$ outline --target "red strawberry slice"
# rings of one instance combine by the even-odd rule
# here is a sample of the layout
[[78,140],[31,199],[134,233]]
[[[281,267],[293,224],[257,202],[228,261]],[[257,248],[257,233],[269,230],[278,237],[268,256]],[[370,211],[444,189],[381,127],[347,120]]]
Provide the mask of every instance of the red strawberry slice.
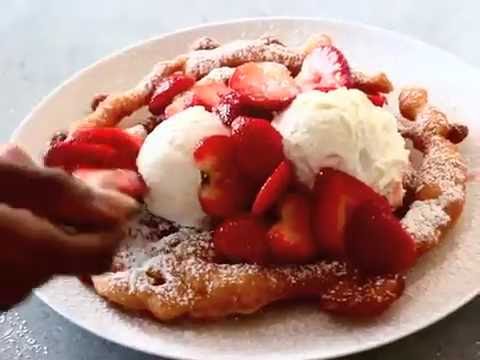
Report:
[[242,114],[244,106],[244,104],[239,93],[234,91],[230,91],[222,96],[218,104],[215,109],[215,112],[221,120],[226,126],[230,127],[232,123],[236,118]]
[[241,172],[260,186],[269,177],[284,158],[283,149],[282,137],[278,131],[266,120],[256,118],[238,117],[232,124],[232,138],[236,145],[237,156],[236,159]]
[[252,214],[259,216],[267,211],[281,198],[288,188],[293,178],[293,171],[289,162],[284,160],[280,164],[275,170],[271,176],[269,177],[261,188],[256,197],[252,207]]
[[236,158],[235,145],[233,141],[230,137],[222,135],[209,136],[201,142],[194,152],[194,158],[198,168],[202,171],[202,183],[199,192],[199,200],[203,209],[208,215],[216,217],[224,218],[239,214],[247,209],[253,197],[242,178],[238,172],[235,162]]
[[366,201],[373,201],[388,209],[391,209],[385,198],[378,194],[371,188],[359,180],[343,172],[329,168],[322,170],[317,176],[314,188],[314,197],[313,226],[316,239],[319,250],[326,255],[337,258],[345,256],[345,228],[350,218],[353,211],[361,204]]
[[169,105],[165,107],[164,113],[166,119],[192,106],[198,105],[195,102],[195,97],[192,91],[187,91],[183,93],[178,95],[177,95]]
[[[62,143],[66,145],[54,144],[47,153],[46,162],[46,166],[60,166],[70,171],[75,168],[82,167],[111,168],[119,168],[136,169],[136,159],[144,138],[130,134],[119,128],[88,128],[78,130],[72,134],[70,138]],[[63,158],[64,164],[58,162]],[[93,145],[93,147],[89,147],[85,145]]]
[[398,219],[394,216],[390,210],[380,205],[376,202],[367,201],[359,206],[354,210],[350,220],[347,224],[346,231],[346,248],[349,259],[360,269],[368,273],[377,274],[400,273],[406,271],[414,265],[416,258],[416,248],[415,243],[411,236],[404,230]]
[[241,215],[236,217],[225,220],[222,224],[217,227],[213,235],[213,240],[216,253],[219,257],[232,262],[242,262],[262,264],[266,264],[269,259],[269,251],[266,239],[266,235],[269,227],[264,223],[262,219],[249,215]]
[[176,95],[188,89],[194,85],[195,79],[192,77],[179,72],[177,72],[159,81],[156,85],[156,87],[149,104],[149,110],[152,114],[159,115],[163,113],[166,106],[171,103],[171,102]]
[[314,237],[312,232],[311,215],[311,205],[308,196],[303,194],[288,194],[279,206],[280,212],[280,220],[268,232],[267,237],[270,248],[276,262],[283,263],[304,263],[314,259],[317,253]]
[[61,167],[69,172],[79,168],[117,168],[136,169],[135,161],[129,158],[125,158],[121,153],[109,145],[84,143],[72,141],[65,141],[56,144],[49,148],[44,158],[45,165],[49,167]]
[[73,176],[80,178],[82,180],[91,186],[106,190],[115,190],[140,200],[146,193],[147,189],[146,185],[140,176],[135,171],[120,169],[108,169],[104,170],[92,169],[78,169],[73,172]]
[[265,109],[250,106],[247,103],[238,92],[231,90],[222,96],[221,97],[219,103],[215,106],[214,110],[217,115],[226,126],[231,127],[232,122],[239,116],[243,116],[261,118],[267,120],[273,120],[273,112]]
[[316,48],[306,57],[302,65],[301,71],[295,79],[302,89],[329,88],[350,87],[352,83],[352,78],[349,65],[345,57],[340,50],[333,46],[329,45]]
[[195,104],[204,106],[209,111],[215,107],[220,103],[220,99],[226,94],[231,92],[231,89],[222,82],[213,82],[208,84],[196,85],[192,88],[195,100],[194,101]]
[[239,93],[247,104],[256,107],[272,110],[280,110],[284,108],[295,98],[298,93],[296,85],[287,68],[279,63],[269,62],[254,63],[250,62],[237,67],[229,82],[230,87]]
[[327,93],[334,90],[338,89],[338,87],[336,86],[315,86],[315,88],[314,89],[319,91]]
[[387,103],[387,99],[386,99],[385,95],[384,95],[380,93],[375,93],[377,94],[367,94],[367,96],[372,103],[373,104],[376,106],[381,107]]
[[93,128],[79,129],[71,135],[71,139],[77,142],[96,144],[109,145],[117,149],[121,149],[126,153],[131,153],[136,158],[137,155],[144,140],[142,137],[133,135],[122,129],[110,127],[106,127],[104,128]]

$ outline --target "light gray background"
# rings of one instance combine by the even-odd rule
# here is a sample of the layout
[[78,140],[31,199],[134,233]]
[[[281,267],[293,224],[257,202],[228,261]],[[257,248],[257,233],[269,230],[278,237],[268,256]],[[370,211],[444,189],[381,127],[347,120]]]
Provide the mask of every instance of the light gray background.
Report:
[[[409,34],[453,52],[474,65],[480,66],[480,49],[478,42],[480,27],[478,16],[480,9],[478,1],[405,0],[351,1],[347,0],[319,1],[284,0],[200,1],[174,0],[124,1],[10,0],[0,0],[0,141],[6,141],[12,131],[38,101],[66,78],[83,67],[119,48],[161,33],[192,25],[241,17],[284,15],[331,17],[368,23]],[[7,314],[0,315],[0,359],[89,360],[93,359],[112,360],[149,360],[154,358],[112,344],[95,337],[64,320],[36,298],[32,298]],[[480,297],[455,314],[428,329],[386,347],[348,358],[353,360],[394,359],[480,359]]]

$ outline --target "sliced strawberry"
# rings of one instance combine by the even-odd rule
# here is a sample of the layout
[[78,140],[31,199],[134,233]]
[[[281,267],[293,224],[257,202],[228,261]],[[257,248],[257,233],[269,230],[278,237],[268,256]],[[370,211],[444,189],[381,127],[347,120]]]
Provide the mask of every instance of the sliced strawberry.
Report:
[[385,95],[384,95],[380,93],[375,93],[377,94],[367,94],[367,96],[372,103],[373,104],[376,106],[377,106],[381,107],[387,103],[387,99],[386,99]]
[[213,237],[214,245],[216,253],[219,257],[234,262],[242,262],[264,264],[268,262],[269,258],[269,251],[266,239],[266,235],[269,227],[264,223],[262,219],[249,215],[241,215],[236,217],[228,219],[218,226],[214,232]]
[[141,199],[146,194],[147,190],[146,185],[137,172],[131,170],[117,169],[108,169],[104,170],[92,169],[78,169],[73,172],[73,176],[80,178],[82,180],[91,186],[102,189],[118,191],[137,199]]
[[177,95],[169,105],[165,107],[164,113],[166,119],[192,106],[196,105],[194,93],[191,91],[187,91],[183,93],[178,95]]
[[235,156],[235,145],[230,136],[224,135],[213,135],[202,140],[194,151],[194,158],[196,162],[202,169],[209,170],[211,169],[221,171],[229,171],[234,168]]
[[230,87],[239,93],[244,99],[247,104],[255,107],[259,107],[271,110],[280,110],[284,108],[295,98],[298,93],[296,85],[287,68],[279,63],[269,62],[254,63],[250,62],[237,67],[229,82]]
[[333,257],[345,257],[345,227],[349,220],[354,209],[366,201],[374,201],[387,208],[391,208],[385,198],[378,194],[371,188],[357,179],[343,172],[329,168],[322,170],[317,176],[314,188],[314,199],[313,226],[316,239],[319,250],[326,255]]
[[338,89],[338,87],[336,86],[316,86],[314,89],[319,91],[327,93],[334,90]]
[[329,88],[350,87],[352,83],[352,77],[349,65],[344,55],[335,47],[331,45],[317,47],[305,58],[300,72],[295,79],[302,89],[306,90],[318,88]]
[[256,107],[250,107],[246,106],[243,110],[241,115],[248,117],[258,118],[263,119],[269,121],[273,120],[274,116],[274,112],[269,110]]
[[273,112],[269,110],[251,106],[246,103],[238,92],[231,90],[231,91],[223,95],[214,110],[217,115],[226,126],[231,127],[232,122],[239,116],[243,116],[260,118],[271,121],[274,116]]
[[220,81],[199,85],[195,85],[192,89],[195,99],[196,104],[204,106],[209,111],[215,107],[219,104],[222,97],[227,94],[231,92],[231,89],[225,85],[225,83]]
[[73,141],[65,141],[56,144],[49,148],[44,158],[45,165],[49,167],[61,167],[69,172],[79,168],[119,168],[136,169],[135,161],[132,163],[131,159],[123,157],[117,150],[108,145],[81,143]]
[[192,77],[179,72],[177,72],[161,80],[157,84],[149,104],[149,111],[155,115],[159,115],[163,113],[166,106],[171,103],[171,102],[176,95],[188,89],[194,85],[195,79]]
[[239,214],[247,209],[251,201],[252,197],[244,181],[238,172],[235,162],[236,158],[235,144],[230,137],[222,135],[209,136],[201,142],[194,152],[194,158],[198,168],[202,171],[202,183],[199,192],[199,199],[203,209],[208,215],[216,217],[224,218]]
[[110,127],[106,127],[104,128],[87,128],[78,130],[71,135],[71,139],[77,142],[96,144],[109,145],[116,149],[120,149],[126,153],[130,153],[135,159],[145,138],[133,135],[122,129]]
[[[55,153],[59,151],[65,155],[67,153],[72,155],[76,160],[72,161],[79,163],[73,167],[83,167],[117,168],[136,169],[136,159],[143,141],[142,137],[133,135],[122,129],[108,127],[110,128],[88,128],[78,130],[71,135],[69,139],[63,142],[71,145],[66,145],[59,150],[54,145],[50,150]],[[99,150],[92,154],[92,159],[81,158],[80,154],[75,155],[78,151],[83,151],[88,147],[75,145],[75,144],[94,145],[102,145],[111,149],[108,150]],[[99,165],[95,161],[101,156],[106,160]],[[65,163],[63,167],[68,170],[72,169],[71,165]],[[62,166],[58,161],[54,166]],[[105,152],[103,155],[97,153]],[[112,152],[115,154],[107,155]],[[90,163],[93,165],[86,166]],[[107,159],[110,163],[106,163]]]
[[239,93],[234,91],[230,91],[222,96],[218,104],[215,109],[215,112],[221,120],[226,126],[230,127],[232,123],[237,117],[241,115],[244,107],[241,97]]
[[403,228],[400,222],[386,206],[379,205],[378,202],[367,201],[357,207],[353,212],[351,217],[346,226],[346,249],[349,259],[360,269],[366,272],[374,274],[379,274],[398,273],[406,271],[414,265],[416,258],[416,249],[415,242],[412,238]]
[[273,256],[276,261],[282,263],[304,263],[313,259],[317,254],[315,241],[313,236],[311,220],[311,206],[309,198],[303,194],[292,194],[287,195],[283,201],[279,204],[280,220],[269,231],[267,235],[268,242]]
[[262,185],[284,158],[283,149],[282,137],[278,131],[272,127],[268,121],[262,119],[243,117],[238,117],[232,124],[232,136],[237,148],[237,162],[242,173],[251,179],[257,184]]
[[293,178],[293,171],[289,162],[284,160],[280,164],[274,171],[272,175],[269,177],[261,188],[256,197],[252,207],[252,214],[259,216],[267,211],[281,198],[288,188]]

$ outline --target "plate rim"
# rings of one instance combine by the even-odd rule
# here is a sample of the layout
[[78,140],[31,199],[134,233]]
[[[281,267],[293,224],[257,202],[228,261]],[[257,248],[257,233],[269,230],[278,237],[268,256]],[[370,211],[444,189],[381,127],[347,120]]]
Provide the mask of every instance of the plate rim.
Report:
[[[386,33],[389,37],[395,37],[436,51],[460,63],[480,78],[480,69],[469,63],[454,53],[410,35],[389,29],[356,21],[351,21],[335,18],[295,16],[269,16],[265,17],[244,17],[184,27],[177,30],[161,33],[133,43],[116,50],[86,66],[78,70],[61,82],[39,101],[17,126],[9,138],[9,142],[15,142],[36,113],[67,86],[98,66],[126,53],[146,46],[162,39],[181,34],[209,28],[239,24],[262,22],[282,22],[299,21],[323,23],[344,26],[351,26],[370,31]],[[457,302],[447,311],[440,313],[418,327],[405,328],[397,334],[387,339],[358,346],[355,350],[349,349],[336,353],[333,357],[338,357],[360,353],[390,344],[433,325],[451,315],[464,306],[480,294],[480,284],[478,289],[474,289]],[[49,301],[48,297],[42,293],[42,288],[33,290],[34,295],[54,311],[65,319],[82,329],[94,335],[118,345],[143,353],[163,357],[167,359],[189,359],[196,360],[196,358],[179,357],[178,355],[164,354],[147,350],[136,344],[126,344],[110,336],[105,336],[82,321],[69,315],[65,309],[59,309]],[[315,357],[308,359],[331,359],[332,355]]]

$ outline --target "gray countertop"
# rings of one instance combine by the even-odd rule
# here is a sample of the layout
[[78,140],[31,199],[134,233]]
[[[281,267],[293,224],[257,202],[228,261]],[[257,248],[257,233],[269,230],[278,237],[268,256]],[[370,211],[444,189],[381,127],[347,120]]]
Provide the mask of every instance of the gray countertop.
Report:
[[[59,0],[2,0],[0,7],[0,95],[0,141],[6,141],[12,131],[38,101],[66,78],[83,67],[119,48],[158,34],[191,25],[240,17],[283,15],[330,17],[368,23],[409,34],[453,52],[473,65],[480,66],[480,47],[476,46],[480,27],[478,16],[480,5],[478,1],[393,0],[363,1],[336,0],[330,1],[244,0],[240,2],[175,0],[171,1],[125,1],[113,0],[103,1],[85,0],[76,2]],[[66,321],[33,296],[21,305],[0,317],[0,359],[64,360],[68,359],[145,360],[154,358],[113,344],[96,337]],[[425,359],[480,359],[480,322],[476,317],[480,310],[480,297],[434,326],[395,343],[348,359],[402,359],[406,358]]]

